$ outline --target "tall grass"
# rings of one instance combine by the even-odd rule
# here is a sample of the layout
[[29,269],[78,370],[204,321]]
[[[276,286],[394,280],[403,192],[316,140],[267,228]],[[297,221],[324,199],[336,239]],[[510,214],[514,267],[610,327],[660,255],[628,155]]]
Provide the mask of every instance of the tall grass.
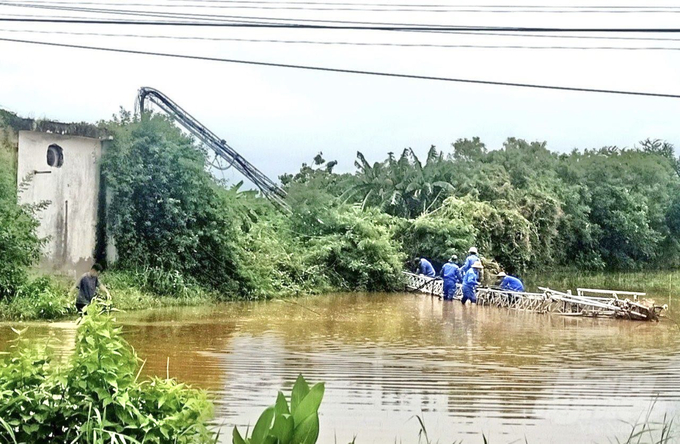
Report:
[[115,269],[102,273],[101,280],[111,292],[114,306],[122,310],[135,310],[168,306],[190,306],[210,304],[223,299],[221,295],[206,290],[192,282],[186,282],[181,276],[171,273],[164,272],[151,268],[142,268],[134,270],[121,270]]
[[75,313],[74,301],[68,293],[68,284],[55,278],[42,276],[35,278],[20,286],[13,297],[0,300],[0,319],[15,320],[49,320],[61,318]]
[[655,401],[644,414],[634,423],[627,423],[631,429],[629,433],[623,441],[618,438],[614,441],[618,444],[666,444],[677,441],[678,436],[675,430],[674,419],[665,414],[661,421],[652,421],[651,417],[656,405]]
[[644,292],[659,305],[671,302],[668,306],[676,305],[680,310],[680,270],[660,270],[623,272],[617,271],[593,272],[571,269],[552,271],[527,273],[524,277],[529,289],[534,289],[539,286],[547,286],[559,290],[582,288],[610,289],[628,291],[640,291]]

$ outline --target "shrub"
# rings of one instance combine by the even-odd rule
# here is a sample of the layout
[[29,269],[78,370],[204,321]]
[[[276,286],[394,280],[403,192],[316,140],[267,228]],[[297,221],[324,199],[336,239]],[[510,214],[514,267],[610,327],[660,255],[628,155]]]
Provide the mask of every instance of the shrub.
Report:
[[5,318],[12,319],[54,319],[62,317],[74,312],[73,299],[69,296],[68,287],[64,284],[48,277],[39,277],[18,287],[15,296],[3,302],[0,306],[0,315]]
[[466,218],[440,217],[428,214],[412,220],[402,220],[397,236],[409,258],[420,257],[425,257],[438,263],[445,263],[452,254],[457,254],[462,260],[470,246],[475,245],[475,235],[476,231],[471,221]]
[[[27,282],[27,268],[37,261],[44,241],[39,238],[36,231],[39,224],[34,213],[46,204],[32,206],[26,205],[19,205],[18,201],[13,168],[2,168],[0,170],[0,258],[0,299],[12,297],[20,287]],[[12,163],[6,153],[0,149],[0,164],[6,165]]]
[[323,271],[329,278],[333,285],[343,289],[376,291],[397,289],[402,283],[402,270],[405,258],[393,241],[392,217],[385,214],[376,209],[363,210],[357,207],[348,207],[344,206],[325,213],[317,224],[316,233],[305,244],[309,250],[307,262],[321,265]]
[[313,262],[307,250],[299,236],[293,233],[289,222],[284,216],[271,214],[266,217],[261,217],[246,230],[242,242],[242,266],[243,274],[250,283],[248,297],[256,299],[266,298],[274,296],[283,296],[296,295],[302,293],[316,293],[331,289],[331,285],[323,270],[323,264]]
[[205,424],[212,414],[212,406],[204,392],[189,388],[173,380],[155,378],[140,382],[137,356],[127,342],[121,337],[121,330],[110,315],[100,313],[101,307],[95,303],[88,307],[88,315],[84,317],[77,333],[75,352],[68,366],[62,369],[51,364],[48,349],[29,346],[20,340],[14,344],[12,354],[0,367],[0,440],[11,443],[26,442],[80,442],[96,444],[113,442],[178,443],[206,443],[215,441],[215,437]]
[[[172,294],[171,286],[178,282],[198,282],[204,287],[227,293],[240,289],[243,285],[238,265],[239,218],[235,211],[235,196],[220,185],[205,169],[207,160],[205,154],[194,145],[192,139],[186,136],[166,118],[160,115],[146,116],[140,120],[124,120],[108,124],[108,128],[115,136],[102,161],[102,171],[110,197],[110,203],[107,213],[109,235],[114,239],[118,253],[118,266],[129,269],[148,268],[154,276],[151,285],[161,285],[159,292]],[[156,270],[164,272],[161,276]]]

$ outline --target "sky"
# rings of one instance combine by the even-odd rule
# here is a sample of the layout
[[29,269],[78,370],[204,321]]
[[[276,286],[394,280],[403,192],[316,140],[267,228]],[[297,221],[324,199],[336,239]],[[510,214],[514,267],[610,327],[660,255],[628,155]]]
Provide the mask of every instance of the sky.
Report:
[[[137,90],[143,86],[158,88],[222,138],[271,178],[297,170],[321,151],[327,160],[338,160],[337,172],[353,171],[356,152],[361,151],[372,163],[410,147],[423,156],[432,144],[448,153],[454,140],[479,136],[491,150],[499,148],[508,136],[548,142],[548,148],[559,152],[613,145],[629,147],[646,138],[664,139],[680,148],[680,99],[543,90],[300,70],[51,47],[0,41],[0,107],[28,117],[91,122],[110,118],[122,107],[133,111]],[[470,79],[680,94],[680,33],[586,34],[590,36],[633,37],[664,40],[610,40],[355,30],[266,29],[64,24],[0,22],[0,39],[5,38],[315,66]],[[467,1],[427,0],[434,8],[414,0],[335,0],[335,5],[298,0],[237,2],[230,0],[140,0],[34,1],[0,0],[0,18],[25,16],[155,20],[159,18],[97,14],[50,9],[68,7],[209,15],[216,21],[219,15],[465,26],[659,28],[676,26],[680,15],[680,3],[603,1],[596,4],[609,7],[595,12],[531,8],[535,6],[567,4],[530,1]],[[175,37],[393,44],[473,45],[477,47],[380,46],[181,39]],[[506,48],[507,46],[664,47],[677,50],[549,49]],[[667,10],[629,10],[618,6],[676,6]],[[224,175],[233,182],[241,178],[231,170]]]

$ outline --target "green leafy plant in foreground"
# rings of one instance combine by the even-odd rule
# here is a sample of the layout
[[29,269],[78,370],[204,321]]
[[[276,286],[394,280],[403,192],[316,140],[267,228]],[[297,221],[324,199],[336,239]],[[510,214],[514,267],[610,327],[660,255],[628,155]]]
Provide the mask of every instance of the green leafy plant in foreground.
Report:
[[212,414],[212,405],[203,391],[195,390],[173,380],[156,378],[140,381],[139,361],[133,349],[121,336],[121,329],[110,315],[100,313],[101,307],[96,304],[90,306],[77,332],[75,351],[70,361],[63,369],[52,363],[46,346],[29,346],[19,335],[8,358],[0,364],[0,443],[72,442],[98,444],[119,442],[138,443],[209,443],[215,441],[215,436],[206,425]]
[[282,392],[278,393],[275,405],[267,408],[258,419],[250,437],[243,438],[236,426],[233,431],[233,444],[311,444],[316,443],[319,433],[319,423],[318,410],[322,401],[325,388],[324,383],[318,383],[311,387],[300,374],[293,387],[289,404]]

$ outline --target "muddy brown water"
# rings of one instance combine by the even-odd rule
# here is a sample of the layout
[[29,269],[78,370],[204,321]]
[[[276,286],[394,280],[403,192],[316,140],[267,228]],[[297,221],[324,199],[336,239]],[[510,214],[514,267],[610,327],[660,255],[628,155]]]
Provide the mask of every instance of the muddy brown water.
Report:
[[[230,442],[232,425],[252,426],[263,409],[273,403],[280,387],[287,394],[299,372],[312,382],[326,381],[326,395],[322,403],[320,443],[346,443],[356,435],[358,443],[418,442],[419,423],[415,415],[423,417],[430,440],[446,443],[460,440],[481,444],[483,432],[491,443],[525,442],[584,443],[623,440],[631,430],[628,424],[643,420],[651,408],[651,421],[680,415],[680,329],[672,322],[650,323],[596,319],[578,319],[511,311],[490,307],[463,307],[457,302],[445,302],[424,295],[402,294],[339,294],[280,301],[225,304],[211,307],[166,309],[118,314],[127,339],[146,362],[145,373],[165,375],[169,357],[169,375],[209,391],[216,402],[216,424],[223,426],[222,442]],[[27,334],[37,338],[49,338],[63,356],[72,351],[75,332],[74,322],[32,323]],[[12,334],[9,324],[0,324],[0,350],[6,350]]]

